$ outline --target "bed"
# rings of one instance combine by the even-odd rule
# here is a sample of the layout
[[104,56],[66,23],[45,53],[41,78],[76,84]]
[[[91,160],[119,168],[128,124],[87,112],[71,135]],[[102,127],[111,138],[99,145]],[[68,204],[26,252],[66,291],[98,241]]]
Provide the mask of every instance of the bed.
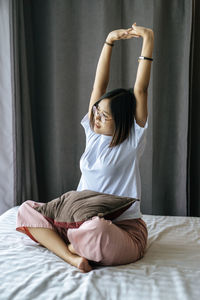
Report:
[[0,300],[31,300],[36,299],[47,300],[106,300],[115,300],[144,299],[163,300],[167,299],[194,300],[200,299],[200,218],[196,217],[163,216],[145,215],[142,216],[147,225],[149,233],[147,250],[145,256],[140,260],[135,263],[119,266],[101,267],[97,267],[89,273],[80,273],[78,269],[68,264],[45,248],[37,244],[27,236],[15,230],[16,222],[16,218],[18,207],[13,207],[0,216]]

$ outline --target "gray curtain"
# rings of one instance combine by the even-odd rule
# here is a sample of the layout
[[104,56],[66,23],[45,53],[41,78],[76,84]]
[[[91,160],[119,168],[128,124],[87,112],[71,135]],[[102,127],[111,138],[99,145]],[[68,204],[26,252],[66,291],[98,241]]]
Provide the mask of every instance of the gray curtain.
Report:
[[[193,1],[181,0],[166,1],[156,0],[97,0],[93,1],[85,0],[72,1],[68,0],[32,0],[20,1],[12,0],[9,7],[12,12],[12,50],[13,98],[14,135],[15,161],[15,198],[13,205],[19,204],[28,199],[46,202],[69,190],[76,189],[80,177],[79,160],[85,145],[84,132],[80,125],[81,118],[86,114],[99,56],[107,34],[113,29],[128,28],[135,21],[140,25],[153,28],[155,36],[154,59],[152,67],[148,101],[149,123],[146,148],[141,160],[142,196],[142,212],[147,214],[180,215],[191,214],[189,202],[194,202],[188,191],[190,172],[188,161],[190,148],[188,141],[190,134],[190,102],[194,100],[190,93],[192,27],[193,21]],[[113,49],[110,79],[108,90],[118,87],[133,87],[138,64],[137,59],[141,52],[142,40],[135,39],[116,42]]]
[[153,144],[153,152],[152,159],[153,163],[152,174],[152,211],[156,214],[186,215],[187,211],[187,160],[188,116],[189,94],[189,70],[190,48],[192,13],[192,1],[154,1],[154,29],[156,33],[156,42],[154,55],[156,59],[153,72],[153,104],[152,108],[153,122],[152,126]]
[[29,53],[27,52],[28,44],[25,33],[25,22],[23,1],[10,1],[10,20],[12,21],[10,29],[11,53],[11,62],[12,68],[11,73],[12,87],[13,109],[13,137],[14,149],[13,153],[14,161],[14,204],[19,205],[28,199],[32,198],[38,200],[38,190],[36,174],[36,170],[35,155],[32,128],[33,122],[31,112],[31,101],[32,97],[31,93],[31,81],[29,65]]
[[189,99],[189,121],[188,128],[189,126],[188,143],[188,199],[187,203],[188,215],[196,216],[200,216],[200,155],[200,128],[199,124],[200,102],[199,103],[200,95],[200,90],[199,86],[200,82],[200,68],[199,64],[200,44],[200,2],[196,0],[197,1],[193,1],[193,11],[192,26],[191,39],[190,62],[190,76]]

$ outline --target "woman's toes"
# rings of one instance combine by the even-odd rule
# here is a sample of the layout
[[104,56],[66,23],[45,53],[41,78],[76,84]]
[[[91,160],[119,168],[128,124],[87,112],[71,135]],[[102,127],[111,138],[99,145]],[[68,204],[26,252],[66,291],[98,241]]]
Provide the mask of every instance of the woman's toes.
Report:
[[89,264],[88,260],[82,257],[81,257],[78,267],[81,271],[86,272],[88,272],[92,270],[92,268]]

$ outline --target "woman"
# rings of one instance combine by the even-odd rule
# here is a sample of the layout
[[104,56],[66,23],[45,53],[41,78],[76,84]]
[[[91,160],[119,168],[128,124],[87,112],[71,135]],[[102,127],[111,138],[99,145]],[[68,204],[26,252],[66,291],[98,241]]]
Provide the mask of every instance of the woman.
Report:
[[[112,194],[140,199],[141,195],[139,168],[139,160],[144,149],[147,124],[147,91],[150,78],[154,36],[152,30],[147,28],[138,26],[134,23],[131,28],[127,29],[114,30],[108,34],[99,59],[93,89],[91,96],[88,113],[81,122],[85,130],[86,136],[86,148],[81,158],[80,164],[82,175],[77,190],[81,191],[85,189]],[[111,221],[96,217],[83,223],[78,229],[68,229],[65,241],[46,219],[32,208],[40,204],[28,200],[19,208],[17,230],[26,233],[33,239],[50,250],[70,264],[77,267],[83,272],[89,272],[92,268],[90,263],[95,262],[101,265],[115,265],[131,263],[139,259],[144,255],[147,239],[147,228],[141,217],[139,201],[137,201],[119,217]],[[107,86],[109,81],[109,74],[111,55],[114,44],[117,40],[134,38],[143,37],[143,42],[134,89],[134,94],[131,90],[119,89],[106,93]]]

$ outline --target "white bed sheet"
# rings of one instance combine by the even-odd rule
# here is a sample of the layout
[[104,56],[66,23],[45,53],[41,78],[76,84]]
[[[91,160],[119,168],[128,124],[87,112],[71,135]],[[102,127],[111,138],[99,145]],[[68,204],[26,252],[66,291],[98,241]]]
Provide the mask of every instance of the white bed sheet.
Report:
[[69,265],[49,251],[45,248],[35,243],[27,236],[15,230],[16,218],[18,207],[15,207],[0,216],[0,300],[31,300],[36,299],[47,300],[127,300],[144,299],[163,300],[167,299],[194,300],[200,299],[200,218],[189,217],[156,216],[144,215],[143,218],[147,224],[149,235],[148,245],[146,253],[143,259],[135,263],[121,266],[107,267],[99,267],[88,273],[84,274],[79,272],[76,268]]

